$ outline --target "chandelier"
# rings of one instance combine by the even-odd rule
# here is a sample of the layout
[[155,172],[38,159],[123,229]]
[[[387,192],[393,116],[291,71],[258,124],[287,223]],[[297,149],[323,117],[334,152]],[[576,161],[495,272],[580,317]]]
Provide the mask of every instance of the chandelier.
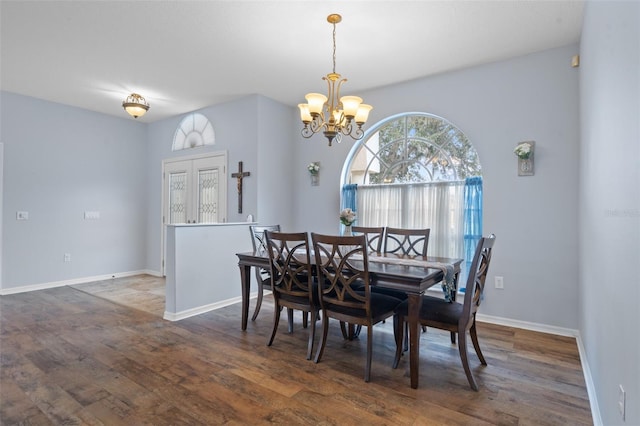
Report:
[[149,105],[145,98],[140,95],[136,93],[132,93],[123,101],[122,105],[126,112],[135,118],[137,118],[144,115],[149,108]]
[[355,96],[346,96],[340,97],[341,84],[348,80],[335,72],[336,64],[336,24],[342,21],[342,17],[338,14],[332,14],[327,17],[327,21],[333,25],[333,71],[321,79],[328,81],[328,97],[319,93],[310,93],[305,96],[307,103],[298,105],[304,127],[301,133],[303,137],[308,138],[321,130],[327,139],[330,147],[334,139],[340,144],[342,135],[349,136],[356,140],[362,139],[364,133],[361,126],[366,122],[372,106],[362,103],[362,98]]

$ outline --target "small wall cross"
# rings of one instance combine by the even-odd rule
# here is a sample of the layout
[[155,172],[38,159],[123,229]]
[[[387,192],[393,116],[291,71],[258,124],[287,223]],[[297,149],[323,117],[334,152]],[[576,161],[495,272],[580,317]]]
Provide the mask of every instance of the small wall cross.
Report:
[[238,164],[238,172],[230,174],[232,175],[230,176],[237,179],[238,204],[238,213],[242,213],[242,188],[243,178],[250,176],[250,172],[243,172],[243,163],[241,160]]

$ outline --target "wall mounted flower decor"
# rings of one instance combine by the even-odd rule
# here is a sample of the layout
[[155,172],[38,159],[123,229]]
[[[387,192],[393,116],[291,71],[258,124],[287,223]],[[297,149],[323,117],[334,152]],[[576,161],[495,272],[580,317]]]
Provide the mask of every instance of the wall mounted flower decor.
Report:
[[514,150],[515,155],[518,157],[518,176],[530,176],[534,175],[534,161],[535,141],[525,141],[518,143]]
[[310,174],[311,180],[311,186],[315,186],[319,185],[319,180],[320,162],[312,162],[308,164],[307,169]]

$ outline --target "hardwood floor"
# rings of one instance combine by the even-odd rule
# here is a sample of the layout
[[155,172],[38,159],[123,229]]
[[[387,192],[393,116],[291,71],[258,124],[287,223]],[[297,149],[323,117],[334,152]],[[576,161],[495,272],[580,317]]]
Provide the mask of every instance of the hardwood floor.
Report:
[[301,326],[301,315],[296,315],[295,332],[288,335],[285,314],[272,347],[266,347],[273,315],[272,300],[266,297],[258,320],[250,322],[246,332],[240,331],[240,308],[238,304],[176,322],[163,321],[157,298],[164,283],[161,279],[143,276],[4,296],[0,297],[0,424],[95,424],[118,425],[240,424],[441,425],[592,425],[589,404],[575,339],[480,323],[478,335],[489,366],[481,367],[473,351],[469,356],[481,391],[471,391],[461,366],[456,345],[451,345],[448,333],[430,329],[421,335],[421,373],[419,390],[409,388],[408,360],[402,359],[398,369],[391,368],[394,352],[391,321],[375,327],[371,383],[363,382],[367,337],[344,342],[337,323],[331,325],[330,338],[321,363],[305,360],[307,331]]

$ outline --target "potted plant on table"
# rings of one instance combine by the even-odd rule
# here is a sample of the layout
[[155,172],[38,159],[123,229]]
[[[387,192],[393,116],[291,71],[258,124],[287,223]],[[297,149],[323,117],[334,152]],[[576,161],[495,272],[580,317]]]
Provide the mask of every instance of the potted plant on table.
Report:
[[345,226],[345,230],[344,235],[351,235],[351,225],[355,222],[356,218],[356,213],[350,208],[346,208],[341,211],[339,216],[341,224]]

